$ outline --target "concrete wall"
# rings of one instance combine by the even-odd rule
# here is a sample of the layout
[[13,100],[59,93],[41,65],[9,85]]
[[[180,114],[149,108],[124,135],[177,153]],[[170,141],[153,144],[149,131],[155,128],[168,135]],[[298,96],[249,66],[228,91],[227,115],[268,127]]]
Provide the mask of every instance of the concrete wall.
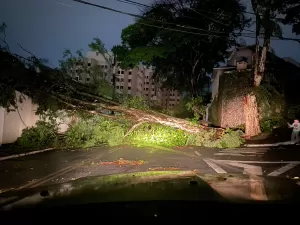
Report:
[[[35,113],[37,108],[37,105],[33,104],[31,99],[25,95],[22,103],[18,103],[18,110],[12,109],[13,111],[8,112],[4,108],[0,107],[0,144],[5,144],[12,143],[16,141],[18,137],[20,137],[22,133],[22,130],[27,127],[31,127],[35,125],[39,118]],[[21,94],[17,91],[17,98],[19,98]]]
[[220,77],[224,72],[224,70],[222,69],[214,69],[213,71],[212,82],[211,86],[212,92],[212,100],[218,95],[219,87],[219,81]]
[[237,48],[237,49],[234,54],[229,60],[228,58],[227,65],[230,66],[236,66],[237,59],[241,57],[245,57],[249,60],[247,60],[249,66],[252,65],[253,58],[252,58],[254,53],[253,51],[247,48]]
[[[38,106],[34,104],[31,99],[27,96],[22,95],[23,99],[22,103],[18,103],[18,110],[12,108],[13,111],[8,112],[7,110],[0,106],[0,144],[7,144],[15,142],[22,134],[23,129],[27,127],[33,127],[40,118],[39,116],[35,114]],[[59,125],[59,132],[64,133],[69,127],[70,121],[71,123],[72,118],[68,118],[67,115],[63,114],[62,118],[57,118],[57,122]],[[17,98],[19,98],[21,94],[18,92],[16,92]]]

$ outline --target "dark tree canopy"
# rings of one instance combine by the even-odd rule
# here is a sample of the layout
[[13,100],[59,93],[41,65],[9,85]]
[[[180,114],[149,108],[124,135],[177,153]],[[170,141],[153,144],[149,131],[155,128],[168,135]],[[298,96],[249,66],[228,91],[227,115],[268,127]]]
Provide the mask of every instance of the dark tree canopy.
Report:
[[282,11],[282,12],[285,16],[283,23],[292,25],[293,32],[297,34],[298,36],[300,33],[300,1],[298,0],[285,0],[284,3],[284,7]]
[[155,66],[156,70],[156,79],[163,81],[163,84],[169,87],[187,91],[195,97],[199,95],[203,88],[209,81],[206,73],[211,73],[213,68],[218,62],[223,61],[227,53],[228,48],[235,44],[236,38],[249,21],[245,17],[243,13],[245,9],[239,0],[229,0],[225,1],[217,0],[162,0],[155,3],[151,8],[147,8],[142,17],[122,31],[122,46],[117,46],[113,49],[118,58],[122,62],[121,66],[126,67],[131,67],[136,65],[140,62]]

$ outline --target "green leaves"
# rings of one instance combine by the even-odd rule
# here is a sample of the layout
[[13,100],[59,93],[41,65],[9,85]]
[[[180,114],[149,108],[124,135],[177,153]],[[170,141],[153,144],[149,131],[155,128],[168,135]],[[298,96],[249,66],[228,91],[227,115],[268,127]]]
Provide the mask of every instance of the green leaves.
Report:
[[[159,1],[145,11],[142,18],[138,19],[135,23],[122,30],[122,45],[115,48],[119,54],[118,59],[121,63],[121,66],[125,68],[134,66],[141,62],[146,64],[155,66],[156,70],[155,76],[168,88],[174,88],[187,91],[196,95],[199,93],[206,84],[206,73],[209,73],[217,62],[223,61],[227,49],[233,44],[232,39],[236,36],[235,31],[240,30],[246,25],[247,21],[242,12],[244,8],[237,0],[231,0],[225,3],[220,0],[199,0],[185,1],[185,5],[180,1]],[[205,13],[206,10],[210,14]]]
[[135,96],[125,96],[124,94],[122,101],[121,99],[121,104],[125,107],[130,108],[134,108],[142,110],[149,110],[150,108],[149,104],[146,101],[146,100],[141,97]]
[[285,6],[281,9],[281,13],[286,16],[280,21],[284,23],[284,24],[288,24],[292,25],[292,31],[298,35],[300,34],[300,2],[297,0],[286,0],[282,1],[284,5]]
[[53,123],[49,123],[44,121],[38,121],[36,125],[36,127],[28,128],[27,128],[22,131],[22,135],[17,141],[17,145],[25,149],[39,149],[47,147],[53,147],[54,143],[55,145],[56,135],[58,128],[57,124]]
[[91,50],[98,52],[101,54],[103,54],[107,53],[107,51],[105,47],[104,48],[104,43],[97,37],[93,39],[92,43],[89,44],[88,46],[89,46]]

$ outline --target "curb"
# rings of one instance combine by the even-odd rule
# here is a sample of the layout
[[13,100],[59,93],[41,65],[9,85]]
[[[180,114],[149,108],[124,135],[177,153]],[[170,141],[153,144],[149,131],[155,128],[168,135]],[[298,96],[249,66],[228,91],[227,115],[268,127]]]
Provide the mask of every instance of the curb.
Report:
[[52,150],[55,150],[55,148],[48,148],[46,149],[34,151],[29,152],[25,153],[10,155],[11,156],[0,157],[0,161],[8,160],[9,159],[21,157],[34,154],[40,153]]

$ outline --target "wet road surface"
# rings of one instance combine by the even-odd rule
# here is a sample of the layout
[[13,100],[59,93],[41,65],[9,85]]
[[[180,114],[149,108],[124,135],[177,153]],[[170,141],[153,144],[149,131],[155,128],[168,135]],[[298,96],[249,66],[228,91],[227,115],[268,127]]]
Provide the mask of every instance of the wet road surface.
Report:
[[[293,147],[277,148],[255,148],[221,149],[195,148],[188,147],[171,149],[169,148],[153,148],[149,147],[145,148],[121,147],[100,147],[91,149],[63,150],[51,151],[43,153],[21,157],[3,161],[0,161],[0,190],[5,191],[11,189],[34,187],[49,185],[56,183],[62,183],[84,177],[91,176],[108,175],[112,174],[161,170],[194,170],[201,174],[222,174],[231,173],[261,175],[266,176],[292,178],[300,176],[300,149],[298,145]],[[122,163],[117,163],[121,160]]]

